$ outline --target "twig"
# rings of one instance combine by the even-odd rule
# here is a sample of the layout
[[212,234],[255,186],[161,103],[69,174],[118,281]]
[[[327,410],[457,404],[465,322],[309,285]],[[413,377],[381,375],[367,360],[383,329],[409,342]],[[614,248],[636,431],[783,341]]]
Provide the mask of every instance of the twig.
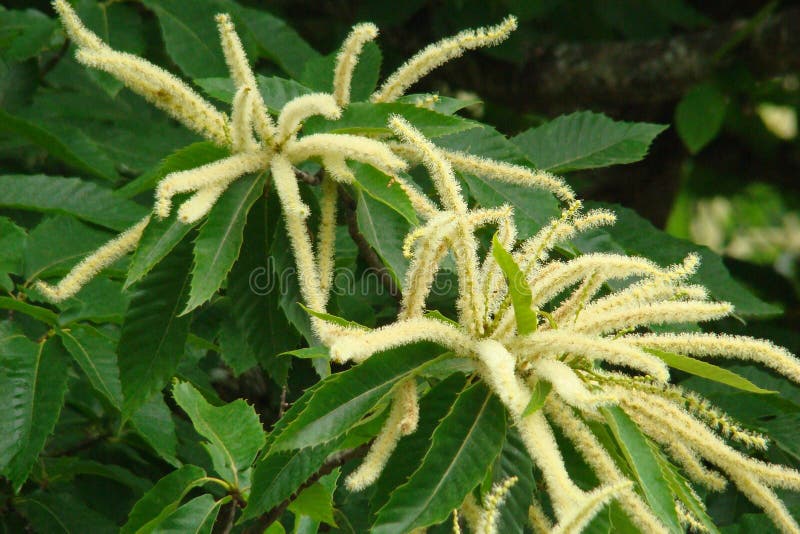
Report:
[[372,442],[368,442],[356,448],[342,451],[333,455],[321,466],[319,470],[312,475],[288,498],[258,518],[255,523],[245,530],[245,534],[260,534],[268,527],[282,516],[286,509],[299,495],[302,491],[312,485],[322,477],[328,474],[338,467],[351,460],[362,457],[366,454]]
[[321,184],[322,176],[321,172],[315,173],[317,174],[312,174],[297,168],[294,168],[295,175],[297,179],[310,185],[316,186]]
[[50,58],[42,67],[39,73],[39,78],[41,79],[45,78],[48,73],[58,64],[65,55],[69,48],[70,43],[70,39],[65,39],[62,45],[52,58]]

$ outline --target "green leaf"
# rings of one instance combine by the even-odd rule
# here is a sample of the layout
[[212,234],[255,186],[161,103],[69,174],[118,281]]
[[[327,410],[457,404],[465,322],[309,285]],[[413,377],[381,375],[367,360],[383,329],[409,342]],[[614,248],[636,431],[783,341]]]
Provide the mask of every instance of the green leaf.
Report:
[[532,395],[530,400],[523,413],[523,417],[533,414],[543,407],[552,388],[552,383],[539,379],[534,386],[531,392]]
[[258,362],[276,383],[285,384],[291,359],[276,357],[283,352],[296,347],[298,338],[280,307],[280,297],[285,288],[277,286],[281,279],[275,271],[275,261],[270,254],[269,223],[264,200],[259,200],[250,210],[244,230],[244,240],[239,257],[231,270],[227,290],[231,302],[230,313],[239,331]]
[[84,324],[57,331],[65,347],[88,378],[94,389],[98,392],[115,408],[119,410],[122,405],[122,392],[119,377],[119,371],[117,363],[116,344],[114,340],[88,324]]
[[153,534],[184,534],[188,533],[199,534],[211,534],[213,527],[222,504],[230,500],[230,496],[217,501],[209,494],[204,494],[189,501],[181,506],[167,517],[152,530]]
[[258,365],[254,353],[251,348],[247,343],[238,326],[232,318],[227,317],[221,323],[218,335],[219,351],[221,357],[233,372],[234,376],[238,376]]
[[[648,221],[629,209],[619,206],[593,202],[587,202],[587,208],[601,207],[613,209],[618,218],[615,225],[603,229],[627,254],[647,257],[663,266],[680,262],[691,252],[699,254],[701,261],[700,267],[692,279],[706,287],[714,298],[732,303],[738,315],[744,316],[761,317],[775,315],[781,311],[774,306],[761,301],[731,277],[721,258],[707,248],[669,235],[657,229]],[[591,251],[585,248],[584,252]]]
[[265,444],[265,434],[255,410],[242,399],[218,407],[210,405],[197,390],[188,383],[176,383],[173,389],[173,396],[176,402],[189,416],[197,432],[209,440],[211,447],[217,449],[224,458],[224,466],[215,465],[218,472],[223,467],[220,475],[238,488],[241,473],[250,467],[259,451]]
[[143,494],[149,490],[151,486],[150,481],[135,475],[129,470],[122,466],[74,457],[65,457],[45,457],[41,459],[48,483],[51,484],[56,482],[60,483],[72,481],[78,475],[91,475],[115,481],[126,486],[139,495]]
[[118,360],[124,401],[123,406],[123,419],[127,419],[156,392],[163,388],[175,371],[183,355],[189,327],[190,317],[178,317],[188,293],[190,253],[187,246],[180,246],[155,267],[135,288],[122,328],[118,349]]
[[0,50],[0,56],[11,61],[20,62],[38,55],[54,44],[53,38],[58,26],[56,22],[39,11],[34,9],[18,10],[11,10],[0,6],[0,42],[2,46]]
[[693,155],[697,153],[717,136],[724,121],[727,105],[727,98],[712,83],[702,83],[691,88],[683,97],[678,104],[675,111],[675,123],[678,134],[684,144]]
[[[442,114],[451,115],[462,109],[475,105],[482,104],[481,100],[477,98],[455,98],[443,96],[436,94],[436,99],[432,105],[432,109],[437,112]],[[398,98],[397,102],[416,105],[435,95],[431,94],[409,94]]]
[[177,508],[186,493],[194,487],[202,483],[206,473],[203,469],[194,465],[186,465],[169,474],[160,480],[136,503],[128,516],[128,520],[120,530],[120,534],[131,534],[135,533],[144,534],[151,532],[160,522]]
[[31,120],[0,110],[0,131],[18,135],[43,148],[52,156],[72,167],[86,172],[96,177],[112,181],[117,179],[117,174],[114,162],[97,143],[80,129],[65,122],[58,122],[39,120]]
[[320,386],[308,395],[307,404],[292,422],[276,437],[271,450],[275,451],[295,449],[317,445],[339,437],[359,421],[389,394],[396,383],[416,371],[443,351],[431,343],[421,343],[390,350],[374,355],[362,363],[346,371],[333,375],[322,381]]
[[538,323],[538,317],[532,306],[532,295],[525,276],[510,253],[505,249],[495,233],[493,239],[492,254],[506,277],[510,295],[514,309],[517,326],[517,330],[520,335],[525,335],[536,331]]
[[262,193],[265,179],[263,173],[244,176],[239,179],[226,190],[209,213],[205,223],[201,226],[194,247],[194,261],[189,299],[182,313],[186,314],[210,299],[223,283],[237,258],[243,241],[243,233],[249,210]]
[[676,533],[682,533],[683,529],[680,525],[674,504],[674,498],[658,460],[647,438],[630,418],[619,407],[605,407],[600,409],[604,416],[643,496],[655,514],[670,531]]
[[468,493],[484,479],[486,473],[501,451],[506,433],[505,411],[501,403],[481,381],[461,393],[450,411],[433,433],[432,442],[421,464],[408,481],[394,492],[385,506],[379,511],[371,532],[381,534],[408,532],[416,528],[426,527],[444,521],[453,510],[459,507]]
[[511,477],[517,477],[517,481],[510,489],[504,502],[500,507],[497,528],[497,532],[503,532],[507,533],[524,531],[525,527],[528,523],[528,512],[536,486],[536,481],[533,475],[533,463],[518,432],[511,427],[507,432],[505,443],[492,471],[492,483],[500,483]]
[[375,491],[370,500],[370,507],[374,513],[381,509],[389,500],[392,493],[399,487],[405,483],[421,464],[430,445],[432,435],[444,417],[452,410],[452,406],[467,383],[465,375],[458,373],[453,373],[440,382],[420,399],[420,418],[417,430],[413,433],[400,439],[397,447],[398,453],[391,455],[375,485]]
[[127,198],[133,197],[141,193],[154,188],[160,180],[170,173],[191,169],[219,160],[229,155],[229,151],[210,142],[198,142],[177,150],[162,160],[161,164],[153,170],[143,174],[118,190],[118,194]]
[[408,267],[408,260],[402,253],[403,244],[405,237],[411,229],[411,225],[406,218],[397,211],[359,190],[357,194],[357,203],[356,212],[358,228],[371,247],[373,247],[399,287],[403,282],[403,277]]
[[293,78],[299,79],[303,73],[306,63],[318,57],[319,53],[300,37],[298,33],[284,21],[262,10],[243,8],[240,12],[241,21],[248,30],[252,38],[258,46],[260,55],[272,60]]
[[385,204],[403,216],[412,226],[420,223],[407,195],[400,185],[389,176],[369,165],[354,162],[349,165],[356,176],[357,184],[370,196],[374,199]]
[[213,16],[219,9],[217,3],[212,0],[195,0],[189,3],[178,0],[143,0],[143,4],[154,12],[157,16],[168,54],[173,61],[191,78],[200,78],[224,75],[227,71],[219,39],[219,35]]
[[180,222],[177,218],[177,210],[174,210],[167,219],[160,220],[154,217],[150,220],[143,233],[140,241],[133,255],[124,286],[128,288],[140,280],[171,251],[176,247],[193,228],[194,224],[187,224]]
[[351,104],[344,110],[340,119],[332,121],[319,117],[313,117],[305,122],[304,133],[339,133],[365,135],[387,135],[392,133],[388,126],[389,115],[399,114],[408,120],[428,138],[434,138],[478,127],[478,123],[458,117],[441,114],[427,109],[408,104],[396,103],[383,103],[377,104],[356,102]]
[[173,466],[178,467],[182,464],[177,458],[177,437],[175,425],[169,408],[165,402],[162,395],[154,395],[132,415],[130,421],[131,425],[139,436],[155,451],[157,455]]
[[185,465],[162,478],[135,504],[130,513],[127,521],[120,531],[121,534],[131,534],[135,533],[144,534],[152,532],[156,525],[177,508],[182,499],[190,489],[202,483],[206,473],[202,468],[191,465]]
[[668,352],[657,349],[645,348],[645,351],[656,356],[665,362],[668,366],[685,372],[694,375],[727,385],[731,387],[752,393],[761,394],[777,394],[778,392],[761,388],[747,379],[727,369],[700,360],[676,353]]
[[360,324],[329,313],[316,311],[302,304],[298,305],[307,313],[312,316],[327,322],[340,326],[348,328],[353,328],[363,330],[369,330],[369,328]]
[[335,441],[323,445],[292,451],[271,452],[257,463],[252,474],[252,487],[248,504],[243,513],[241,520],[245,521],[267,512],[275,507],[293,494],[301,484],[305,483],[319,468],[334,449]]
[[705,504],[699,498],[690,484],[680,473],[677,467],[668,460],[658,451],[656,455],[663,474],[674,496],[683,503],[686,508],[693,516],[699,520],[709,534],[720,534],[714,522],[709,516],[706,510]]
[[526,131],[513,138],[513,141],[539,169],[559,173],[635,162],[644,158],[654,138],[666,129],[666,125],[646,123],[635,123],[613,120],[602,114],[585,111],[559,117],[541,126]]
[[58,315],[46,308],[34,305],[9,297],[0,297],[0,309],[10,310],[22,313],[52,326],[58,324]]
[[[313,90],[293,80],[272,76],[256,75],[259,91],[266,105],[271,113],[279,114],[286,103],[297,97],[312,93]],[[232,103],[235,93],[235,87],[233,81],[229,78],[203,78],[195,81],[208,95],[228,104]]]
[[25,496],[15,503],[15,508],[19,509],[29,520],[35,532],[51,534],[80,534],[88,532],[99,534],[113,534],[119,531],[115,523],[88,506],[75,495],[66,491],[53,492],[37,491],[32,494]]
[[307,516],[318,522],[323,522],[334,527],[337,527],[333,512],[333,494],[336,489],[337,480],[340,474],[338,468],[333,472],[320,478],[319,481],[304,489],[291,503],[288,508],[294,514]]
[[0,402],[4,408],[0,417],[0,426],[3,430],[0,440],[0,472],[11,481],[15,492],[19,492],[44,446],[47,438],[53,430],[60,415],[67,389],[67,367],[68,357],[59,339],[52,336],[37,344],[17,335],[13,334],[0,340]]
[[0,207],[5,207],[66,214],[115,230],[121,231],[131,226],[147,214],[146,209],[117,195],[108,189],[76,178],[65,178],[40,175],[0,175]]
[[7,274],[22,274],[24,266],[24,252],[27,235],[24,229],[16,225],[9,219],[5,217],[0,217],[0,287],[10,292],[14,289],[14,284]]
[[66,274],[72,266],[113,237],[110,233],[93,229],[71,217],[63,216],[47,217],[29,233],[24,254],[24,273],[27,280]]
[[121,324],[126,310],[129,304],[129,294],[123,291],[123,284],[104,277],[99,277],[91,280],[74,296],[56,305],[63,310],[60,316],[60,323],[65,326],[81,321],[91,321],[97,323],[110,323]]
[[321,345],[317,346],[299,349],[282,353],[282,355],[289,355],[297,358],[306,359],[310,359],[319,358],[329,360],[330,356],[328,349]]

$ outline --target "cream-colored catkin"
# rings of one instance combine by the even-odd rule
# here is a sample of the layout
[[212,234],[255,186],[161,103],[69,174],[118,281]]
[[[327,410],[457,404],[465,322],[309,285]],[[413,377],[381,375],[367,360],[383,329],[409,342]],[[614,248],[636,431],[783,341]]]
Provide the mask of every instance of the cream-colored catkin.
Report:
[[190,198],[183,202],[178,210],[177,219],[184,224],[193,224],[209,213],[218,199],[225,190],[229,183],[207,186],[198,190]]
[[317,235],[317,263],[320,280],[320,288],[325,302],[327,303],[333,280],[335,263],[336,229],[336,221],[338,194],[338,184],[328,176],[324,176],[322,184],[322,195],[320,203],[320,223]]
[[277,140],[280,145],[297,133],[303,121],[312,116],[320,115],[330,120],[338,119],[341,115],[341,110],[332,96],[325,93],[313,93],[294,98],[285,104],[278,118],[277,127]]
[[156,189],[156,200],[154,211],[157,216],[161,218],[167,217],[171,211],[172,199],[176,194],[195,191],[211,186],[219,185],[228,183],[242,175],[264,169],[268,162],[268,157],[261,153],[241,153],[189,170],[170,173],[160,181]]
[[143,232],[150,219],[148,215],[127,230],[101,247],[78,263],[57,285],[53,286],[41,281],[36,282],[35,287],[49,300],[53,302],[62,301],[75,295],[90,280],[103,269],[109,266],[135,248],[141,238]]
[[283,153],[293,163],[302,162],[317,156],[322,157],[333,151],[348,159],[369,164],[390,175],[397,171],[401,171],[407,169],[407,163],[398,157],[381,142],[356,135],[319,133],[306,135],[297,140],[289,140],[284,148]]
[[510,412],[519,430],[520,434],[531,457],[542,472],[559,521],[570,516],[570,511],[576,509],[584,499],[585,495],[570,478],[551,429],[540,410],[525,417],[523,414],[531,398],[531,393],[515,373],[515,359],[500,343],[493,340],[482,340],[475,345],[474,353],[483,366],[482,375],[484,379]]
[[79,49],[76,55],[77,60],[86,66],[107,72],[119,80],[127,87],[170,115],[187,127],[220,146],[228,146],[230,142],[228,130],[228,122],[224,113],[220,112],[180,79],[163,69],[131,54],[115,51],[107,47],[96,49]]
[[[551,421],[563,431],[567,438],[571,441],[587,463],[597,475],[602,484],[608,485],[627,480],[623,475],[606,449],[587,426],[570,408],[557,398],[550,398],[544,407],[545,412]],[[656,534],[665,534],[669,531],[654,514],[650,508],[632,487],[619,492],[618,500],[623,509],[631,520],[644,532]]]
[[312,246],[305,221],[309,214],[308,206],[301,199],[293,167],[286,157],[281,154],[277,154],[271,160],[271,170],[273,179],[283,211],[288,235],[294,254],[301,293],[305,301],[310,308],[317,311],[322,311],[325,307],[325,299],[320,288],[319,275]]
[[266,144],[272,146],[275,135],[275,126],[267,111],[263,98],[258,90],[258,85],[241,42],[229,15],[220,13],[216,18],[225,60],[236,88],[247,86],[253,88],[252,104],[253,108],[253,120],[255,128],[259,135]]
[[337,104],[342,107],[346,107],[350,102],[352,76],[360,55],[365,44],[375,39],[379,32],[377,27],[371,23],[361,23],[354,26],[342,45],[337,57],[333,81],[333,96]]
[[633,481],[623,481],[616,484],[607,486],[602,486],[589,493],[584,500],[553,528],[550,534],[580,534],[586,526],[602,508],[608,502],[633,485]]
[[416,430],[419,419],[419,410],[416,381],[413,376],[403,380],[396,388],[393,395],[392,406],[389,417],[373,443],[363,462],[346,480],[347,487],[352,491],[359,491],[374,483],[378,478],[401,437],[411,434]]
[[383,84],[371,97],[371,101],[376,103],[385,102],[392,102],[404,94],[409,87],[436,68],[448,61],[462,55],[465,51],[481,47],[495,45],[505,40],[517,26],[517,21],[515,17],[509,16],[499,25],[492,27],[464,31],[454,36],[429,45],[415,55],[405,63],[393,74]]
[[242,86],[237,90],[233,101],[230,133],[231,141],[231,148],[233,152],[255,151],[258,147],[252,134],[253,122],[253,96],[255,92],[250,86]]

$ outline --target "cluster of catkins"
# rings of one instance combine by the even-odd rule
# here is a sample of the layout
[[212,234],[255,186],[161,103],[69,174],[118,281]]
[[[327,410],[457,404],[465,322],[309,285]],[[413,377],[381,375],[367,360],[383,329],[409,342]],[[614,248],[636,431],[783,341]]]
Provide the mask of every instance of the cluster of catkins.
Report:
[[[188,224],[205,216],[225,189],[241,175],[268,170],[280,201],[305,303],[314,312],[326,311],[334,263],[338,188],[355,180],[347,160],[366,163],[393,177],[393,183],[405,192],[422,223],[408,234],[403,251],[411,260],[404,282],[399,314],[394,322],[373,330],[343,327],[313,316],[313,328],[336,362],[361,362],[378,352],[419,341],[433,341],[463,358],[473,359],[478,373],[506,407],[544,481],[554,518],[536,501],[529,511],[533,528],[547,532],[579,532],[605,504],[614,498],[636,526],[648,534],[667,530],[586,423],[603,420],[602,408],[616,405],[697,484],[718,492],[730,481],[785,532],[800,531],[773,488],[800,490],[800,472],[754,459],[739,450],[766,448],[766,439],[736,423],[699,396],[669,383],[669,370],[659,351],[700,358],[719,357],[756,361],[800,384],[800,363],[784,349],[754,338],[698,333],[647,333],[648,325],[709,321],[732,314],[730,303],[710,301],[705,288],[687,282],[699,265],[692,254],[683,263],[665,268],[641,257],[595,253],[564,260],[549,258],[553,248],[586,229],[614,223],[614,215],[604,210],[583,211],[570,188],[557,177],[523,167],[438,147],[402,116],[389,117],[392,138],[322,133],[302,135],[303,121],[316,114],[335,121],[349,104],[351,78],[363,46],[378,35],[373,24],[355,25],[337,57],[332,93],[312,93],[288,101],[274,121],[265,104],[229,15],[217,15],[222,47],[236,91],[230,116],[216,109],[180,79],[138,57],[113,50],[83,25],[66,0],[53,2],[77,50],[77,61],[110,74],[194,131],[230,151],[230,156],[197,168],[168,175],[157,185],[154,217],[168,216],[175,194],[192,193],[178,208],[178,219]],[[566,205],[562,214],[531,237],[518,243],[511,206],[469,207],[454,172],[549,190]],[[392,74],[370,98],[373,103],[391,103],[428,72],[468,50],[501,42],[516,28],[516,20],[511,16],[496,27],[463,32],[424,48]],[[418,418],[418,383],[410,377],[396,387],[388,418],[362,464],[345,481],[350,490],[359,491],[375,481],[402,436],[414,432]],[[149,216],[83,260],[55,287],[40,281],[38,288],[54,302],[72,296],[96,273],[136,247]],[[425,303],[436,274],[447,255],[453,255],[458,275],[457,324],[425,316]],[[312,158],[323,166],[319,226],[312,241],[306,220],[310,212],[300,195],[294,166]],[[494,532],[497,509],[513,479],[491,490],[481,505],[469,496],[460,510],[473,531]],[[588,493],[578,487],[569,474],[551,428],[556,425],[594,471],[601,485]],[[513,305],[513,292],[498,260],[498,247],[512,258],[531,297],[529,310]],[[439,199],[431,199],[400,172],[420,163],[427,170]],[[476,229],[490,224],[498,229],[492,248],[482,259]],[[544,381],[552,388],[541,409],[528,413],[533,390]],[[703,529],[699,519],[678,502],[677,514],[687,527]],[[635,280],[612,292],[606,282]]]

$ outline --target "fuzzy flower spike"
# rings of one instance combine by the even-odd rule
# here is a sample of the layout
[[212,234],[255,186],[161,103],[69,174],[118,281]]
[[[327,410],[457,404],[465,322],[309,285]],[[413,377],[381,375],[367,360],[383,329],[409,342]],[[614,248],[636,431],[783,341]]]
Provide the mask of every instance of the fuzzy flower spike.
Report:
[[[651,326],[673,323],[710,321],[733,313],[729,303],[711,301],[705,288],[688,282],[700,263],[695,254],[676,265],[663,267],[645,259],[612,254],[590,254],[565,261],[550,259],[553,249],[586,229],[615,222],[613,215],[603,210],[583,212],[580,202],[570,200],[562,215],[523,243],[518,243],[509,208],[483,217],[499,227],[497,243],[516,264],[530,294],[530,314],[513,304],[505,274],[492,250],[482,263],[471,254],[474,227],[463,222],[482,218],[477,211],[466,207],[452,173],[452,158],[398,117],[389,122],[404,148],[395,153],[411,153],[426,166],[442,203],[424,225],[410,232],[404,251],[412,258],[399,319],[374,331],[346,331],[333,340],[330,353],[335,361],[364,361],[374,353],[420,341],[433,341],[458,355],[478,361],[480,375],[508,409],[529,453],[542,473],[555,513],[554,521],[535,508],[531,517],[554,532],[579,532],[606,502],[616,498],[633,523],[646,533],[668,531],[587,426],[587,422],[602,419],[601,406],[618,406],[697,484],[718,492],[731,481],[785,532],[800,532],[798,526],[774,492],[774,488],[800,490],[800,472],[754,459],[733,446],[734,442],[747,449],[765,449],[764,437],[742,426],[695,393],[669,383],[669,369],[658,350],[694,357],[728,357],[760,362],[800,384],[800,362],[787,351],[768,342],[745,337],[645,332]],[[433,276],[448,251],[459,257],[459,301],[485,302],[483,314],[468,314],[459,304],[458,326],[421,316]],[[551,427],[557,426],[593,468],[601,485],[588,492],[579,488],[569,476]],[[543,380],[553,388],[540,411],[525,413],[534,389]],[[397,401],[378,444],[388,458],[386,442],[399,437]],[[364,476],[363,470],[379,468],[379,462],[364,462],[356,490],[378,475]],[[675,512],[689,526],[701,521],[683,506]],[[605,283],[614,280],[620,289],[609,291]],[[463,516],[477,515],[464,508]]]

